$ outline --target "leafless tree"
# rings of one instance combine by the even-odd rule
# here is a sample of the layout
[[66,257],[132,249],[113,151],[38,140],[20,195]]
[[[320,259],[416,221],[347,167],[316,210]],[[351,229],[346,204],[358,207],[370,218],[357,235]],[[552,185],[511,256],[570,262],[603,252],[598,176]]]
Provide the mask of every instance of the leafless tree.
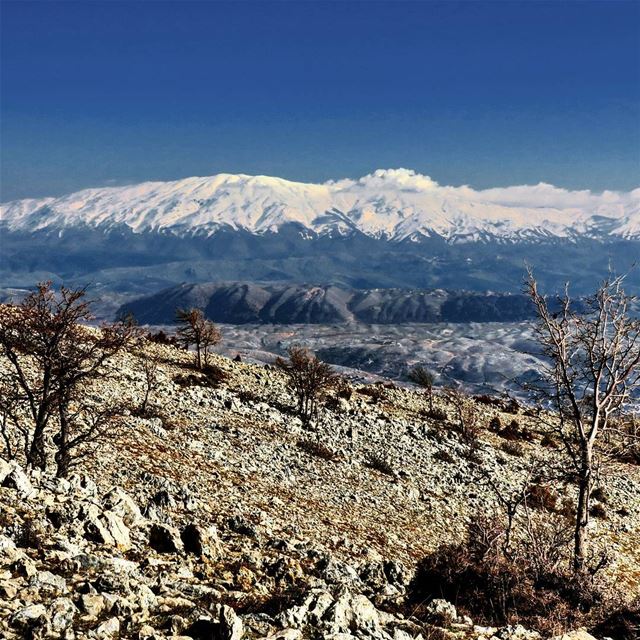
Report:
[[298,401],[297,412],[304,422],[309,422],[313,416],[317,415],[317,400],[320,393],[336,384],[339,378],[331,366],[321,361],[309,350],[298,346],[293,346],[288,349],[288,359],[277,358],[274,365],[286,373],[289,387],[296,396]]
[[433,413],[433,388],[434,378],[433,374],[424,367],[420,365],[417,365],[409,371],[408,376],[409,380],[423,389],[424,389],[426,395],[429,403],[429,410]]
[[454,409],[457,421],[457,426],[463,439],[473,451],[476,447],[480,430],[476,408],[463,392],[454,387],[447,387],[444,392],[446,399],[450,402]]
[[176,315],[179,327],[177,333],[179,341],[188,349],[191,345],[195,346],[196,352],[196,365],[199,370],[208,364],[209,348],[219,343],[222,337],[220,332],[214,323],[206,319],[203,313],[200,309],[192,308],[187,310],[179,309]]
[[578,486],[574,536],[573,569],[579,574],[586,569],[588,546],[588,530],[591,490],[601,462],[601,446],[616,424],[615,418],[625,415],[640,378],[640,321],[630,315],[631,297],[624,293],[622,277],[611,277],[604,281],[595,294],[586,299],[580,313],[575,310],[567,289],[559,300],[559,310],[550,310],[546,297],[540,294],[534,275],[529,271],[527,290],[535,306],[538,317],[536,336],[547,362],[540,380],[531,386],[540,399],[556,413],[555,428],[564,445],[571,470],[571,476]]
[[138,410],[139,415],[146,415],[150,398],[157,388],[159,382],[158,378],[159,364],[159,360],[155,355],[151,355],[144,353],[140,353],[141,363],[141,369],[143,374],[144,394]]
[[107,362],[131,341],[135,334],[135,329],[126,323],[116,323],[93,329],[79,324],[93,319],[85,289],[72,290],[62,287],[57,295],[49,282],[43,282],[20,303],[0,306],[0,353],[8,362],[1,381],[3,388],[14,390],[9,394],[0,394],[0,412],[14,428],[14,433],[21,437],[27,464],[44,470],[47,466],[46,436],[49,431],[55,432],[57,474],[63,477],[68,471],[71,459],[82,443],[87,443],[91,435],[78,436],[87,432],[79,423],[85,414],[77,409],[83,398],[83,391],[88,383],[104,375]]

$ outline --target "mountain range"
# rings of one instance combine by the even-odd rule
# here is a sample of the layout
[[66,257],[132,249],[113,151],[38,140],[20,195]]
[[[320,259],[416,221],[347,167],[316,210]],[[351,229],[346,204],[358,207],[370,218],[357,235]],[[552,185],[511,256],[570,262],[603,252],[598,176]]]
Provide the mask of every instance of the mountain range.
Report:
[[237,282],[227,283],[183,284],[125,303],[116,314],[121,317],[131,313],[142,324],[158,325],[175,323],[176,309],[200,308],[214,322],[236,324],[257,323],[280,324],[342,324],[346,323],[389,324],[455,322],[514,322],[534,318],[534,309],[528,297],[522,294],[487,294],[438,290],[379,289],[357,290],[334,286],[311,286],[287,284],[270,285]]
[[[430,178],[406,169],[379,170],[357,180],[345,179],[312,185],[271,177],[223,174],[174,181],[89,189],[58,198],[28,199],[3,204],[0,210],[2,243],[0,274],[4,287],[22,287],[44,277],[80,283],[92,283],[101,290],[140,295],[184,282],[243,281],[331,284],[357,288],[396,287],[442,288],[512,292],[520,290],[525,264],[533,266],[541,283],[553,289],[569,279],[578,292],[589,291],[610,265],[625,272],[640,255],[640,188],[629,192],[570,191],[545,184],[477,190],[467,186],[441,186]],[[640,285],[637,275],[630,275],[631,289]]]

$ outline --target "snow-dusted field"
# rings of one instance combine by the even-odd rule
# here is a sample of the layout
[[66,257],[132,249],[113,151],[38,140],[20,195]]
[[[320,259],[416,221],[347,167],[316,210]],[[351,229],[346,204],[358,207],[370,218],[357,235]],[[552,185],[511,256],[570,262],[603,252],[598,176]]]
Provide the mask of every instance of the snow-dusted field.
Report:
[[231,356],[239,353],[243,358],[265,362],[271,362],[275,355],[283,353],[290,344],[302,344],[312,349],[324,360],[343,367],[393,379],[402,381],[408,368],[419,363],[431,369],[437,376],[439,385],[459,382],[473,392],[508,393],[520,395],[520,382],[542,364],[535,354],[536,346],[532,338],[532,325],[528,323],[466,323],[462,324],[360,325],[222,325],[224,340],[219,351]]

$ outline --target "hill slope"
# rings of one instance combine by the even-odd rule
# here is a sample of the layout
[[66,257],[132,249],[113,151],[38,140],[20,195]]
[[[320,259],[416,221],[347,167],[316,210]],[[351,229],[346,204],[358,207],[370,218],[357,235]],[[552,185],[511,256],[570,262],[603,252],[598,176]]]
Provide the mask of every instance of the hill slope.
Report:
[[[144,417],[126,416],[122,431],[103,445],[97,457],[85,461],[70,482],[39,474],[25,475],[18,466],[0,460],[0,563],[9,569],[0,575],[0,633],[8,638],[60,636],[73,630],[76,638],[163,638],[179,634],[188,638],[277,638],[295,640],[306,634],[343,640],[416,640],[427,637],[539,640],[539,635],[510,627],[501,630],[478,627],[437,600],[428,622],[401,613],[415,562],[431,549],[461,539],[474,514],[492,509],[496,499],[480,470],[488,470],[505,489],[519,485],[532,457],[554,455],[540,444],[543,433],[522,409],[470,402],[482,426],[497,417],[504,425],[514,418],[534,434],[518,456],[502,450],[503,437],[483,428],[475,462],[453,427],[456,411],[441,396],[435,400],[445,419],[425,417],[427,403],[422,393],[390,388],[357,388],[350,399],[331,404],[317,425],[306,429],[291,413],[292,399],[277,370],[213,358],[229,377],[217,389],[178,382],[189,369],[192,355],[176,349],[148,344],[140,351],[122,354],[115,363],[116,378],[95,383],[90,398],[138,404],[145,384],[141,357],[159,360],[159,387],[151,398],[152,413]],[[629,594],[639,589],[640,477],[637,467],[620,464],[614,468],[606,503],[607,519],[593,519],[593,536],[616,547],[606,574]],[[322,443],[332,454],[322,455],[313,443]]]

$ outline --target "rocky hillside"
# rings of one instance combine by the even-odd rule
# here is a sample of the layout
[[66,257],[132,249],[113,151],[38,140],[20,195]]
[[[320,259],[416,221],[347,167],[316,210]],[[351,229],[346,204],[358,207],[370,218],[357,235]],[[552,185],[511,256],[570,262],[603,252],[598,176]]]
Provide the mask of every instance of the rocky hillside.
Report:
[[[140,349],[117,356],[118,378],[95,384],[90,397],[139,406],[144,389],[143,357],[159,359],[159,382],[144,418],[127,410],[122,428],[67,480],[24,470],[17,462],[0,460],[0,632],[2,638],[185,638],[297,640],[304,638],[395,640],[461,639],[537,640],[541,635],[520,627],[490,628],[457,613],[453,604],[435,599],[419,619],[403,606],[417,560],[443,544],[462,540],[470,520],[495,506],[495,494],[485,481],[485,471],[502,487],[518,486],[532,458],[553,455],[554,449],[540,446],[544,435],[534,417],[521,408],[503,403],[472,402],[474,413],[483,428],[474,457],[452,426],[455,409],[438,395],[435,412],[428,417],[426,398],[420,392],[390,387],[357,387],[349,398],[328,398],[318,423],[306,428],[292,413],[293,402],[281,374],[271,368],[240,363],[216,356],[215,362],[228,376],[215,388],[190,371],[191,355],[175,348],[145,343]],[[601,495],[601,517],[593,519],[593,536],[609,548],[612,559],[605,576],[627,595],[640,592],[640,468],[619,462],[611,468],[606,496]],[[492,420],[531,434],[515,446],[489,426]],[[585,631],[574,631],[563,638],[591,639]]]

